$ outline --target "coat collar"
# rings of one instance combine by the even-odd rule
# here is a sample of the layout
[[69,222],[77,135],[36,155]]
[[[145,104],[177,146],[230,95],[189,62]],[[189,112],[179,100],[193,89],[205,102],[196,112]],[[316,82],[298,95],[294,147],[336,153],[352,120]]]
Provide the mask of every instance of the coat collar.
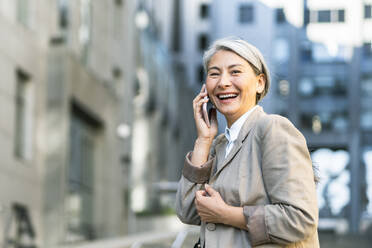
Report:
[[265,113],[260,105],[248,116],[239,133],[237,140],[236,140],[233,148],[225,159],[224,157],[225,155],[225,149],[227,144],[227,140],[224,134],[220,134],[216,139],[216,148],[215,146],[216,151],[217,161],[224,161],[222,162],[218,162],[217,167],[217,171],[213,176],[213,177],[217,175],[232,159],[241,148],[242,145],[244,141],[247,137],[250,131],[257,122],[259,118],[260,117]]

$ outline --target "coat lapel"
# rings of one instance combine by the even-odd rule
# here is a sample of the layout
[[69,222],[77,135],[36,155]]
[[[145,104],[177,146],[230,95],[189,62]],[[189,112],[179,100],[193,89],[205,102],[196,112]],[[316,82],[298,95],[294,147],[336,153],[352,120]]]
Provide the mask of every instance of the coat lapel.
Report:
[[217,169],[216,173],[214,173],[213,177],[217,176],[221,170],[223,170],[229,163],[238,152],[241,148],[244,141],[248,135],[250,131],[258,119],[262,114],[263,110],[261,106],[258,106],[248,117],[241,129],[237,139],[232,149],[226,158],[227,159],[224,158],[225,154],[225,149],[227,144],[227,140],[225,139],[224,145],[220,145],[219,147],[216,146],[217,165]]

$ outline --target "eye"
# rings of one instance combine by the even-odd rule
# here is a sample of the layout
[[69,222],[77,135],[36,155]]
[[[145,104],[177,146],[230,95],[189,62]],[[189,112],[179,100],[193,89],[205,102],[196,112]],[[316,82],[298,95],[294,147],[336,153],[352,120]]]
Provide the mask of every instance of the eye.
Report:
[[210,75],[208,76],[214,77],[219,76],[219,73],[217,72],[212,72],[208,74]]
[[241,73],[241,71],[239,70],[232,70],[231,73],[233,75],[237,75]]

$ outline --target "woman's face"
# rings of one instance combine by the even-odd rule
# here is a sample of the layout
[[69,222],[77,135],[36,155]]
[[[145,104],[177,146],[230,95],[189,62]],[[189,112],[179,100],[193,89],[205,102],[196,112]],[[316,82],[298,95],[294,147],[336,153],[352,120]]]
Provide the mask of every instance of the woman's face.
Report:
[[229,127],[241,116],[251,108],[256,105],[256,93],[262,93],[265,86],[265,79],[263,74],[257,76],[248,62],[244,59],[233,52],[224,50],[220,50],[213,55],[208,65],[207,72],[206,86],[209,97],[219,112],[225,116]]

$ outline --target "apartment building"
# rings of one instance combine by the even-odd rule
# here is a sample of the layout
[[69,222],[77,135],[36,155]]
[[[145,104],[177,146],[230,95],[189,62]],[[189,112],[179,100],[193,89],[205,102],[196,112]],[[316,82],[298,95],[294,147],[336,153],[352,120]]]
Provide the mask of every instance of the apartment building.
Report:
[[[125,75],[126,65],[130,60],[123,51],[127,41],[126,8],[124,1],[68,0],[40,0],[36,1],[19,0],[15,1],[0,1],[0,26],[1,30],[0,55],[1,80],[0,87],[0,148],[1,152],[0,173],[0,246],[5,247],[51,247],[89,239],[116,236],[126,232],[126,205],[129,205],[125,198],[126,185],[125,162],[121,159],[131,153],[131,143],[126,134],[130,131],[132,111],[131,103],[133,88],[126,81]],[[119,123],[124,131],[119,138],[117,131]]]
[[153,223],[148,223],[145,227],[141,223],[141,216],[154,216],[174,212],[175,194],[178,181],[181,175],[184,157],[187,151],[192,149],[195,132],[191,102],[194,96],[193,88],[188,84],[186,72],[171,53],[179,48],[178,28],[180,21],[177,12],[180,7],[180,2],[175,1],[171,3],[165,0],[159,1],[137,1],[131,6],[134,31],[133,36],[134,44],[139,44],[133,48],[136,59],[132,75],[135,80],[135,93],[133,109],[133,126],[131,164],[131,208],[134,214],[131,220],[131,231],[143,231],[151,229]]

